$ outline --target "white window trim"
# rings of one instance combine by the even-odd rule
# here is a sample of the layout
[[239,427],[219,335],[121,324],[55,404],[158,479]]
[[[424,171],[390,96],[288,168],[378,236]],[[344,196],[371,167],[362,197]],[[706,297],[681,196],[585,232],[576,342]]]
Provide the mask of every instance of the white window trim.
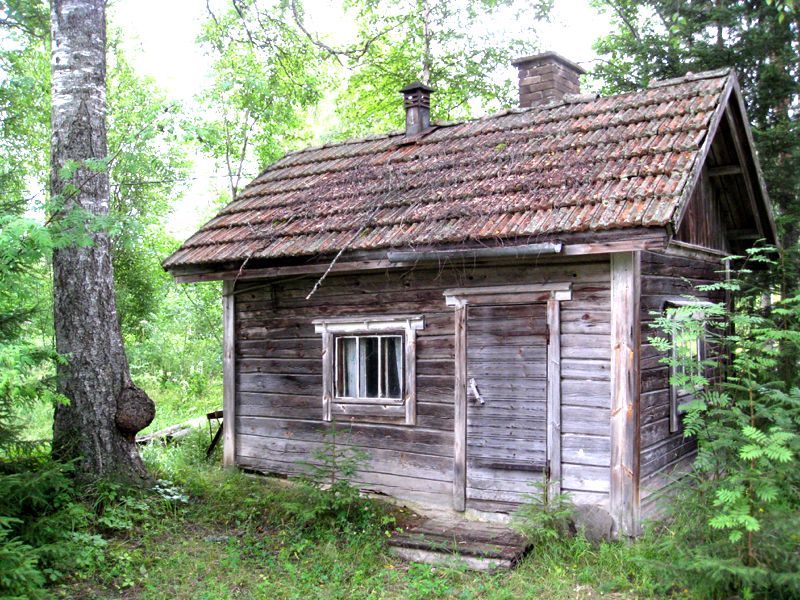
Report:
[[[353,316],[314,320],[315,332],[322,334],[323,349],[323,420],[332,421],[333,404],[388,405],[396,405],[401,404],[405,406],[405,425],[416,425],[416,332],[424,328],[424,317],[420,315],[388,315],[386,316]],[[372,399],[360,398],[340,398],[335,396],[336,385],[335,354],[335,336],[346,334],[368,335],[377,333],[397,333],[403,335],[404,350],[403,361],[403,395],[402,400],[381,398]]]

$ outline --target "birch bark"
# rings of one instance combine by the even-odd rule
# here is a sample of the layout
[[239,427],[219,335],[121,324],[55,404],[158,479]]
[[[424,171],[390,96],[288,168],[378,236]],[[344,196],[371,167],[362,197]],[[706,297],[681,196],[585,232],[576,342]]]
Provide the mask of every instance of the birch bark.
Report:
[[[85,478],[111,477],[132,481],[146,480],[147,475],[135,444],[135,434],[150,423],[155,413],[153,402],[131,381],[115,304],[113,273],[107,232],[101,226],[109,213],[109,180],[104,165],[107,158],[106,127],[105,47],[106,41],[105,0],[51,0],[52,82],[51,196],[53,204],[52,224],[69,243],[53,252],[55,336],[57,351],[68,359],[59,369],[58,389],[71,403],[55,407],[53,451],[61,459],[79,459],[80,475]],[[83,235],[90,244],[76,242]]]

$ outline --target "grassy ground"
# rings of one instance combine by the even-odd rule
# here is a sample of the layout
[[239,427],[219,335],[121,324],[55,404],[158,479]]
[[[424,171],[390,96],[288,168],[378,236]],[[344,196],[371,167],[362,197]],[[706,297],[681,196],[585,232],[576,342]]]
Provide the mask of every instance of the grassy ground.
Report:
[[[503,600],[526,598],[586,600],[597,598],[635,599],[690,597],[681,587],[661,588],[650,575],[652,552],[646,543],[629,547],[623,544],[591,545],[582,538],[540,542],[514,571],[490,574],[473,572],[461,568],[407,563],[390,554],[385,541],[394,533],[419,521],[420,517],[404,509],[365,499],[335,511],[316,510],[327,501],[324,493],[279,480],[223,470],[219,466],[219,451],[210,463],[203,460],[210,433],[203,428],[179,445],[144,447],[141,453],[158,484],[154,490],[129,491],[111,485],[87,491],[82,507],[69,505],[60,512],[77,524],[67,539],[78,546],[65,549],[70,559],[55,562],[48,591],[51,598],[148,600],[184,598],[203,599],[313,599],[416,600],[445,598]],[[150,392],[157,402],[159,418],[148,430],[155,430],[217,409],[215,392],[189,403],[180,394]],[[30,438],[47,438],[53,420],[48,409],[29,415]]]
[[[279,480],[229,472],[200,460],[208,432],[201,432],[183,447],[146,450],[145,457],[155,476],[171,480],[156,493],[146,492],[127,500],[117,493],[102,513],[108,526],[100,532],[106,542],[85,572],[62,581],[50,589],[54,598],[197,599],[261,598],[276,599],[433,599],[446,598],[508,600],[521,598],[574,599],[605,598],[656,598],[656,591],[640,561],[642,553],[619,544],[591,545],[581,538],[540,546],[513,571],[490,574],[471,572],[458,567],[435,567],[404,562],[389,554],[385,542],[393,532],[414,522],[416,516],[406,510],[373,501],[359,501],[345,520],[339,515],[308,519],[308,507],[321,499],[319,495]],[[670,597],[685,597],[680,591],[671,590]]]

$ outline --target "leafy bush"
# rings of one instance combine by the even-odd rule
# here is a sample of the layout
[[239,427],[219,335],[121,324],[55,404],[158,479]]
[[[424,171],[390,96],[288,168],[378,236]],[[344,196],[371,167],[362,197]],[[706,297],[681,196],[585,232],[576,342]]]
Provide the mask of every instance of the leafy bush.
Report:
[[44,597],[44,591],[45,577],[39,569],[36,554],[32,548],[17,538],[9,539],[10,527],[19,524],[19,520],[0,516],[0,598],[7,600],[36,600]]
[[[761,290],[747,287],[746,279],[739,278],[709,287],[750,294],[751,299],[742,303],[752,309],[730,313],[724,305],[683,307],[680,320],[662,315],[655,324],[668,338],[653,338],[653,343],[664,350],[671,347],[667,339],[681,335],[686,327],[705,332],[712,347],[719,349],[719,359],[706,360],[703,369],[685,370],[672,384],[700,389],[684,417],[686,435],[697,437],[698,453],[693,473],[676,486],[676,499],[670,503],[672,523],[659,544],[669,558],[657,567],[668,578],[686,580],[708,599],[734,594],[771,599],[800,597],[800,554],[798,550],[800,519],[800,470],[796,467],[800,446],[800,389],[789,386],[782,367],[787,356],[796,357],[800,342],[800,295],[780,300],[763,307],[751,297],[763,298]],[[688,366],[689,357],[679,355],[666,359],[670,364]],[[754,253],[749,259],[767,263],[770,269],[776,267],[762,253]],[[716,370],[715,378],[706,378],[706,373]]]

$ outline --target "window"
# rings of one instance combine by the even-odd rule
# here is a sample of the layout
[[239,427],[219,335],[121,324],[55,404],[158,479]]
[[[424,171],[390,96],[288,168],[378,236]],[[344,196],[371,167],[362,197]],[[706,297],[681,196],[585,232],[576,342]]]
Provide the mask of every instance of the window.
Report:
[[336,338],[336,372],[335,385],[337,398],[370,399],[389,399],[402,402],[403,346],[403,335],[391,335],[371,336],[362,336],[341,336]]
[[314,320],[315,330],[323,336],[323,419],[328,420],[341,416],[355,421],[387,422],[414,425],[416,420],[415,382],[416,378],[415,360],[416,332],[424,327],[423,317],[415,316],[352,317]]
[[680,431],[680,416],[694,399],[697,393],[705,388],[706,330],[705,313],[702,309],[707,303],[682,300],[684,301],[670,301],[667,305],[669,311],[668,318],[672,321],[671,332],[670,391],[670,432],[674,433]]

